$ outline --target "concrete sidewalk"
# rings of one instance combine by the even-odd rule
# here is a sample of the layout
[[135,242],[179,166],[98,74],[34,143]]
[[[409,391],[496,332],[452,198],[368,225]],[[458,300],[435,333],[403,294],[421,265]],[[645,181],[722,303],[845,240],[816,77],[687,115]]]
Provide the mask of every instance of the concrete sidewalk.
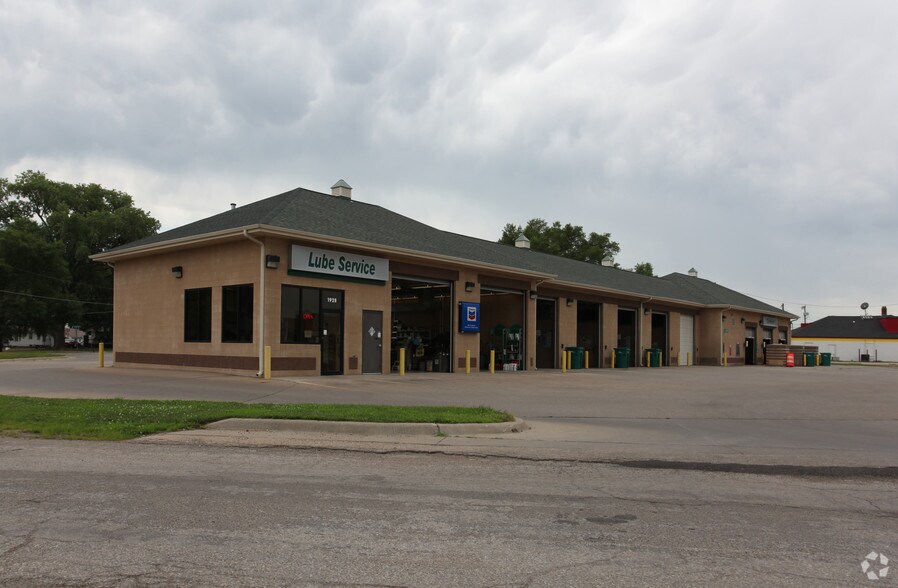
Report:
[[501,432],[501,427],[493,426],[497,431],[476,431],[490,425],[458,425],[442,426],[442,435],[436,425],[408,425],[295,421],[276,421],[264,419],[228,419],[201,429],[159,434],[136,439],[134,443],[274,448],[322,449],[383,454],[392,453],[412,453],[511,458],[515,459],[604,463],[662,468],[769,473],[800,473],[812,475],[859,475],[898,478],[898,470],[890,452],[853,451],[811,447],[781,447],[751,448],[715,443],[696,443],[693,439],[674,444],[668,437],[648,442],[636,435],[617,430],[611,439],[596,438],[594,428],[547,421],[528,422],[523,426],[517,425],[518,432]]

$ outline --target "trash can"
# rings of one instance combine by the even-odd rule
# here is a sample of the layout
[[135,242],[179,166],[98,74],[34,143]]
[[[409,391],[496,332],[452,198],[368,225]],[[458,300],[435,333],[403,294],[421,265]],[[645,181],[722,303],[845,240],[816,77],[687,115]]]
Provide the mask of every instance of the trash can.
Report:
[[630,349],[627,347],[622,347],[614,349],[615,359],[615,368],[629,368],[629,359]]
[[647,350],[649,354],[649,367],[661,367],[661,356],[662,350],[659,348],[651,348]]
[[584,347],[571,347],[567,349],[571,352],[571,362],[570,369],[583,369],[584,357]]
[[820,365],[823,366],[831,366],[831,362],[832,354],[830,353],[822,353],[820,354],[821,360]]
[[805,367],[812,367],[816,366],[816,353],[812,352],[804,352],[805,362]]

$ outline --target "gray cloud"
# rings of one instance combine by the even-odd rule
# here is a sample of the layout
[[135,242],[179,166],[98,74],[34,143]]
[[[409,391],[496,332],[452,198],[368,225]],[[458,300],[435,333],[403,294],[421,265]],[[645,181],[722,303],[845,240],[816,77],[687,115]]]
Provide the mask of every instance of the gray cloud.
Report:
[[37,3],[11,0],[0,6],[4,27],[0,34],[0,172],[9,177],[31,166],[68,181],[97,181],[126,190],[169,227],[298,185],[323,190],[341,176],[355,186],[358,197],[446,229],[496,239],[503,225],[537,216],[610,232],[621,244],[623,265],[649,259],[661,273],[698,267],[703,276],[774,301],[853,306],[863,298],[874,304],[898,304],[898,283],[881,265],[898,256],[896,189],[893,154],[898,125],[891,111],[898,98],[896,8],[888,2],[834,3],[620,3],[462,2],[433,6],[417,2],[158,2],[143,6],[114,2]]

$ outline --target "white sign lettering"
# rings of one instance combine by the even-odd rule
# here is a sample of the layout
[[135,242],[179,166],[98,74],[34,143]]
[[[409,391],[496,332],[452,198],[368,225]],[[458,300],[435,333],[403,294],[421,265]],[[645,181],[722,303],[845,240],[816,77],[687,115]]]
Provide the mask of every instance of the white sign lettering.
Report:
[[291,250],[291,270],[381,281],[387,281],[389,274],[389,263],[387,259],[331,251],[322,249],[305,247],[293,244]]

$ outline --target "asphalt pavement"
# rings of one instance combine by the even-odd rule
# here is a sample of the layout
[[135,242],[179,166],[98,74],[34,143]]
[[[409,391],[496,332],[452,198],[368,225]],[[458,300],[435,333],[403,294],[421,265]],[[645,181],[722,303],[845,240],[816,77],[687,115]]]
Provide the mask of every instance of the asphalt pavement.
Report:
[[141,439],[145,443],[180,443],[255,446],[327,447],[352,450],[436,452],[638,464],[675,464],[696,468],[752,466],[807,468],[830,472],[862,472],[898,477],[898,368],[850,366],[791,368],[756,366],[724,368],[711,367],[517,372],[458,374],[415,373],[396,375],[282,378],[265,381],[254,377],[181,370],[98,367],[96,354],[82,353],[59,359],[0,362],[0,394],[95,398],[198,399],[277,403],[325,402],[332,403],[487,406],[512,412],[531,427],[523,432],[407,435],[394,432],[358,434],[339,424],[326,429],[267,430],[248,426],[179,432]]

